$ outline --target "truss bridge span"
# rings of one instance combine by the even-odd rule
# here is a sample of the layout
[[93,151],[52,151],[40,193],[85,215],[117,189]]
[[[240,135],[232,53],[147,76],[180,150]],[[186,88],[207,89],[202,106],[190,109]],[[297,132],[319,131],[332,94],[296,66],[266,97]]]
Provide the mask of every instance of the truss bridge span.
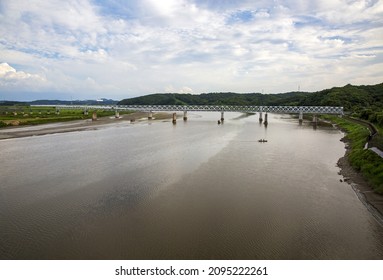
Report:
[[[176,123],[177,116],[175,112],[183,112],[183,119],[187,121],[187,111],[221,112],[221,117],[218,123],[224,122],[224,112],[259,113],[259,121],[267,125],[268,121],[268,113],[299,114],[299,123],[302,124],[303,120],[303,114],[313,114],[313,123],[317,124],[317,114],[333,114],[342,116],[344,114],[343,107],[325,106],[257,106],[249,105],[245,106],[229,105],[55,105],[45,105],[48,107],[56,106],[56,112],[58,115],[61,109],[82,109],[87,116],[89,110],[94,110],[92,119],[97,120],[97,110],[114,110],[115,112],[116,118],[119,118],[119,111],[127,110],[134,111],[141,111],[148,112],[148,119],[153,119],[153,112],[168,111],[173,112],[173,123]],[[34,105],[38,107],[42,105]]]
[[343,107],[325,106],[256,106],[250,105],[246,106],[226,105],[117,105],[113,106],[97,105],[56,105],[55,107],[59,109],[62,108],[69,108],[103,110],[123,110],[146,111],[148,112],[153,111],[170,111],[174,112],[181,111],[199,111],[222,112],[234,112],[257,113],[261,112],[266,113],[292,113],[327,114],[343,115]]
[[321,106],[253,106],[251,105],[247,106],[225,105],[120,105],[118,106],[114,106],[115,109],[139,110],[140,111],[200,111],[223,112],[240,112],[255,113],[259,112],[270,113],[299,113],[322,114],[332,114],[343,115],[343,107]]

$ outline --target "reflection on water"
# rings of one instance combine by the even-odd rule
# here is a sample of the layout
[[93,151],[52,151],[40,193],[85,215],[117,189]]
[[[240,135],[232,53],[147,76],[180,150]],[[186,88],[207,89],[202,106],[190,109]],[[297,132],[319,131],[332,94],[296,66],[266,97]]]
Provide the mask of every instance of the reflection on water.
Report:
[[[96,130],[0,141],[0,258],[5,259],[317,259],[383,259],[383,237],[382,228],[362,204],[348,184],[340,182],[336,162],[344,153],[344,145],[339,141],[342,133],[330,128],[320,128],[316,130],[280,115],[270,115],[267,129],[258,123],[258,115],[225,114],[224,125],[217,125],[218,113],[189,113],[187,122],[180,121],[174,126],[169,122],[138,123],[104,127]],[[257,143],[260,138],[267,139],[268,143]]]

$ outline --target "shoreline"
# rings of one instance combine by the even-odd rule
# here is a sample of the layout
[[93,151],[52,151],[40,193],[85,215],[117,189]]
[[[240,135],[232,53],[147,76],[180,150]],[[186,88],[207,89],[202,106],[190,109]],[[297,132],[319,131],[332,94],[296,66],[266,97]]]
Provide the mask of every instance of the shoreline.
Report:
[[[133,119],[137,122],[142,122],[143,120],[148,121],[147,116],[149,115],[145,112],[133,112],[135,113],[121,115],[120,118],[115,118],[110,116],[98,118],[95,122],[90,119],[70,121],[68,122],[54,122],[45,124],[37,125],[16,126],[12,127],[8,127],[0,129],[0,141],[2,140],[18,138],[47,135],[50,134],[63,133],[83,131],[96,129],[101,126],[110,124],[115,123],[131,121]],[[152,121],[170,119],[172,115],[165,113],[154,113],[153,116],[154,117]]]
[[[337,165],[340,169],[339,174],[344,177],[343,181],[349,184],[353,189],[360,200],[379,223],[383,226],[383,195],[376,193],[360,172],[356,171],[351,165],[348,158],[351,149],[349,145],[350,141],[345,137],[339,140],[345,144],[345,155],[338,160]],[[347,135],[347,132],[342,129],[339,126],[333,125],[338,129],[343,132]]]

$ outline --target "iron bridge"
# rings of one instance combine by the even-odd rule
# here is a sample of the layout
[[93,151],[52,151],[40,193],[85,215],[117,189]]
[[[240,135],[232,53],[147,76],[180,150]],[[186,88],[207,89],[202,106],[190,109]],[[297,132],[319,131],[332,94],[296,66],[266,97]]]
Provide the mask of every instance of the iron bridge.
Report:
[[[122,110],[145,111],[149,112],[154,111],[198,111],[221,112],[235,112],[254,113],[258,112],[271,113],[298,113],[302,114],[306,113],[315,114],[330,114],[343,115],[343,107],[323,106],[251,106],[253,105],[246,106],[224,105],[117,105],[113,106],[109,105],[56,105],[55,107],[59,109],[62,108],[82,109],[117,110]],[[52,107],[52,105],[48,105],[46,106]]]

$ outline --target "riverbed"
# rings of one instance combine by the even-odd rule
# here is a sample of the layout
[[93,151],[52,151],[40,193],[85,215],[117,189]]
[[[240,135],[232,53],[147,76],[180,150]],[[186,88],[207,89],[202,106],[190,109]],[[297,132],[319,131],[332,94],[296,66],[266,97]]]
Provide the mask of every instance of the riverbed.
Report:
[[[299,126],[298,121],[286,115],[269,115],[269,123],[267,127],[259,123],[257,115],[226,113],[224,123],[217,126],[218,113],[189,113],[187,123],[179,119],[175,126],[169,121],[120,122],[89,130],[4,140],[0,141],[0,258],[5,259],[383,259],[383,228],[358,198],[349,184],[341,182],[337,160],[344,155],[343,133],[331,127],[319,127],[315,129],[308,124]],[[259,143],[258,139],[266,139],[267,143]]]

